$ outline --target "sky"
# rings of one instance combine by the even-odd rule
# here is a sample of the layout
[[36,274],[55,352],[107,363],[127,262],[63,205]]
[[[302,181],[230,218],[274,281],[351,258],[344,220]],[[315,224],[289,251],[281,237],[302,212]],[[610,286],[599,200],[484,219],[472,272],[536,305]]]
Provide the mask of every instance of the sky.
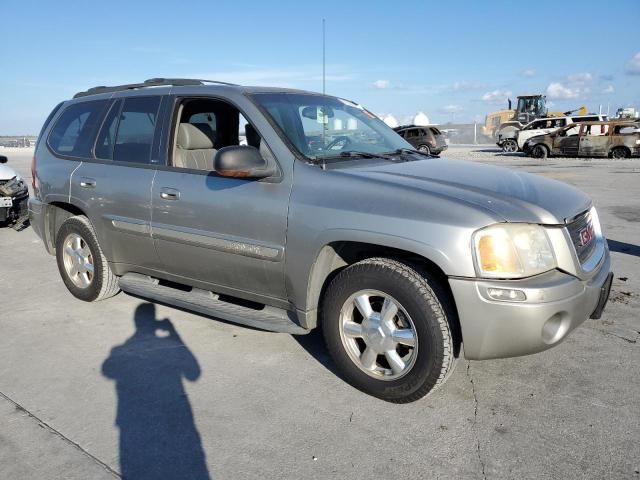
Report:
[[546,93],[552,110],[564,111],[586,105],[590,111],[625,106],[640,108],[640,0],[608,2],[585,0],[519,2],[515,1],[347,1],[179,1],[55,1],[3,0],[0,10],[0,135],[36,134],[50,110],[59,102],[92,86],[138,82],[152,77],[182,77],[214,79],[249,85],[283,86],[322,91],[322,18],[326,19],[326,93],[354,100],[379,115],[392,114],[402,122],[419,111],[426,113],[432,123],[482,121],[487,113],[506,107],[506,99],[529,93]]

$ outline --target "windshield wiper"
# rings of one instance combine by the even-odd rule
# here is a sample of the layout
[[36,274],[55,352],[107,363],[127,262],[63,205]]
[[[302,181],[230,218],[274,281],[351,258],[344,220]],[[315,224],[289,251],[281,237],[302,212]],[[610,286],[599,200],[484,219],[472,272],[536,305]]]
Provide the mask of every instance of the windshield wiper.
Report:
[[398,155],[404,153],[409,153],[418,154],[429,158],[434,157],[430,154],[419,150],[407,148],[400,148],[390,152],[386,152],[380,155]]
[[322,157],[318,157],[325,160],[330,159],[353,158],[377,158],[381,156],[379,155],[370,153],[370,152],[359,151],[351,150],[346,151],[342,151],[335,155],[331,155]]

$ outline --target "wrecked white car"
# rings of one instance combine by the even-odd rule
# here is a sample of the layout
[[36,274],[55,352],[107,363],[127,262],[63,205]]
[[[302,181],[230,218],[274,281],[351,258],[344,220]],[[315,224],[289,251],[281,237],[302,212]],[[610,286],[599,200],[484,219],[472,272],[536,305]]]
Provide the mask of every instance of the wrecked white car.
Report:
[[6,165],[8,157],[0,155],[0,226],[4,226],[9,225],[18,230],[26,226],[28,219],[28,210],[27,206],[28,200],[28,189],[27,185],[24,181],[13,169]]

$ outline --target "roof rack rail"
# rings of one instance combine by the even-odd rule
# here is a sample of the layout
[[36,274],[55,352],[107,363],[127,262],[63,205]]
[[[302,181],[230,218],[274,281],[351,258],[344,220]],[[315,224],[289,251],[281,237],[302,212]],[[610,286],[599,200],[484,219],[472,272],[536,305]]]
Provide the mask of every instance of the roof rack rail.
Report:
[[152,78],[141,83],[137,83],[111,86],[98,86],[90,88],[88,90],[76,93],[72,98],[77,98],[104,93],[123,91],[149,87],[162,86],[184,86],[203,85],[206,83],[212,83],[231,86],[237,86],[237,84],[219,81],[198,79],[170,78]]

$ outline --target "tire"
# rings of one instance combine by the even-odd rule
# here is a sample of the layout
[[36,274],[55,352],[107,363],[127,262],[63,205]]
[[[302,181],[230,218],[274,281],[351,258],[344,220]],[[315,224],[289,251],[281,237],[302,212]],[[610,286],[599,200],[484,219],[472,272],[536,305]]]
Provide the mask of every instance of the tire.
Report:
[[[337,367],[338,373],[350,384],[364,392],[389,402],[406,403],[420,399],[442,384],[453,369],[454,359],[453,339],[448,320],[450,317],[442,288],[428,275],[423,276],[404,263],[384,258],[372,258],[357,263],[341,271],[331,282],[322,301],[321,322],[326,345]],[[355,299],[363,295],[368,296],[364,304],[369,306],[373,314],[365,319]],[[380,321],[382,311],[394,313],[388,317],[390,324]],[[397,311],[382,308],[387,302],[396,304]],[[394,338],[401,338],[396,347],[380,344],[389,341],[392,346]],[[379,321],[386,326],[378,328],[373,321]],[[389,324],[395,329],[393,336],[389,335]],[[405,335],[411,330],[414,335]]]
[[427,154],[431,155],[430,147],[426,145],[423,144],[418,147],[418,150]]
[[117,277],[113,274],[99,245],[92,225],[85,216],[75,216],[67,219],[61,226],[56,237],[56,256],[58,268],[63,281],[70,293],[81,300],[89,302],[102,300],[114,296],[120,291]]
[[517,142],[513,139],[508,139],[504,141],[502,146],[503,152],[510,153],[514,153],[518,151],[518,146]]
[[615,159],[622,159],[627,158],[629,157],[629,153],[627,149],[623,147],[615,147],[611,152],[611,157]]
[[542,159],[546,159],[548,156],[548,150],[546,146],[542,145],[539,144],[534,146],[531,151],[531,156],[535,158]]

